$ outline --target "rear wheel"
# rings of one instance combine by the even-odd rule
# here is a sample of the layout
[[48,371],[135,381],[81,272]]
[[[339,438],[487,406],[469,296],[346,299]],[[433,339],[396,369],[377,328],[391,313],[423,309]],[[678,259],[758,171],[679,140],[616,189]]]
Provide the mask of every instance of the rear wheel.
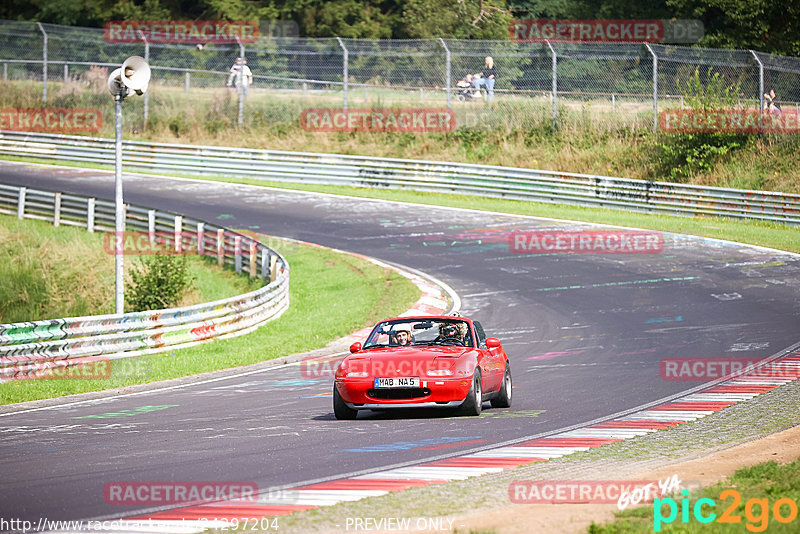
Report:
[[491,400],[491,405],[496,408],[507,408],[511,406],[512,390],[512,381],[511,376],[510,367],[507,363],[501,388],[497,396]]
[[358,411],[347,406],[341,398],[335,385],[334,384],[333,393],[333,405],[335,418],[341,420],[352,420],[356,419]]
[[473,378],[472,386],[471,387],[464,402],[459,408],[458,413],[462,415],[479,416],[482,409],[482,399],[481,376],[480,369],[476,368]]

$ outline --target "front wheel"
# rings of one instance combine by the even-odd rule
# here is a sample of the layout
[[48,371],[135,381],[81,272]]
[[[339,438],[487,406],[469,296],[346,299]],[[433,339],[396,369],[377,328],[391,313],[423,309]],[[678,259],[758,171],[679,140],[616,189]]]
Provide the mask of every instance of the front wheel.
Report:
[[473,378],[472,386],[471,387],[464,402],[459,408],[458,413],[462,415],[476,416],[480,415],[482,408],[482,399],[481,376],[480,369],[476,368]]
[[333,393],[333,406],[336,419],[341,420],[352,420],[356,419],[358,411],[347,406],[340,396],[335,385],[334,384]]
[[511,376],[510,367],[507,363],[505,370],[505,372],[501,388],[497,396],[491,400],[492,407],[499,408],[507,408],[511,406],[512,390],[512,381]]

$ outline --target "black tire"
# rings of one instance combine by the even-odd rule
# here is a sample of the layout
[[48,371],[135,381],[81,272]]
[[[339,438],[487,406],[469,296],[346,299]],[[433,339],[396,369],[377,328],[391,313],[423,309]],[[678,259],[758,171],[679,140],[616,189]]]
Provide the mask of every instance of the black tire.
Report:
[[508,363],[506,366],[501,388],[497,396],[490,401],[493,408],[508,408],[511,406],[512,394],[512,382],[510,369],[510,365]]
[[352,420],[356,419],[358,411],[347,406],[341,398],[335,385],[334,384],[333,393],[333,406],[336,419],[341,420]]
[[480,369],[476,368],[473,378],[472,385],[465,400],[459,408],[457,412],[461,415],[476,416],[480,415],[482,408],[482,398],[481,375]]

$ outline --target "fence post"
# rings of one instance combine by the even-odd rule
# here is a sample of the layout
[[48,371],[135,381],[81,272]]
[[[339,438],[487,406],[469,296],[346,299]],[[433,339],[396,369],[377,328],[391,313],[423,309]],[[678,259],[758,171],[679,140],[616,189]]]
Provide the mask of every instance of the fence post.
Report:
[[6,83],[7,81],[7,70],[8,64],[4,62],[3,65],[3,82]]
[[252,278],[258,276],[257,267],[257,245],[255,240],[251,239],[249,246],[249,273]]
[[346,112],[348,108],[348,77],[349,57],[349,53],[342,40],[340,37],[337,37],[338,42],[343,51],[343,108]]
[[64,83],[67,83],[69,79],[69,70],[68,63],[65,62],[64,65]]
[[148,210],[148,229],[149,241],[151,245],[155,242],[155,210]]
[[54,196],[54,227],[58,227],[60,224],[61,211],[61,207],[62,193],[57,191]]
[[756,61],[758,65],[759,69],[759,102],[760,124],[763,124],[764,97],[764,69],[763,64],[759,57],[753,50],[749,50],[752,55]]
[[87,230],[90,234],[94,232],[95,220],[95,202],[96,202],[95,198],[89,198],[87,205]]
[[658,60],[657,56],[651,47],[649,43],[644,43],[653,58],[653,131],[658,132],[658,114],[657,110],[658,102]]
[[[146,128],[146,126],[149,114],[149,91],[145,91],[143,97],[144,95],[143,110],[143,128]],[[140,38],[144,41],[145,45],[144,56],[145,62],[149,64],[149,42],[146,37],[142,30],[138,30]]]
[[48,36],[40,22],[36,22],[43,36],[43,47],[42,51],[43,63],[43,94],[42,98],[43,102],[47,102],[47,78],[48,56]]
[[553,117],[553,129],[557,129],[557,55],[549,40],[545,40],[552,54],[552,90],[551,97],[553,109],[552,111]]
[[18,204],[17,211],[17,216],[20,220],[24,219],[24,218],[26,191],[27,188],[21,187],[19,190]]
[[187,71],[185,71],[185,93],[187,94],[189,93],[190,85],[190,73],[187,69]]
[[224,229],[217,229],[217,238],[216,242],[217,246],[217,261],[219,266],[222,267],[224,264],[224,240],[225,236],[224,233]]
[[612,94],[612,113],[615,113],[616,111],[616,105],[615,98],[615,94]]
[[242,248],[241,246],[242,236],[238,235],[234,235],[234,257],[235,261],[234,265],[236,274],[241,274],[242,268]]
[[445,51],[446,57],[446,105],[448,109],[450,108],[451,96],[451,55],[450,51],[442,37],[439,40],[443,47]]
[[277,277],[277,256],[273,255],[270,255],[270,282],[274,282]]
[[174,237],[175,241],[174,250],[179,253],[182,252],[182,216],[176,215],[174,219]]
[[197,252],[199,256],[203,256],[205,251],[204,242],[204,222],[197,222]]
[[243,71],[245,64],[245,48],[238,36],[236,39],[240,48],[240,56],[242,60],[241,66],[237,73],[238,91],[238,114],[237,123],[238,127],[242,127],[243,123],[244,93],[244,76]]

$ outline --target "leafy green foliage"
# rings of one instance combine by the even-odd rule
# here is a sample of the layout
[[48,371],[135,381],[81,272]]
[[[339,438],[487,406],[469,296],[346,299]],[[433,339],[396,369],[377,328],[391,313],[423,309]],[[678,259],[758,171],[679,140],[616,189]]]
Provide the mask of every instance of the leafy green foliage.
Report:
[[188,271],[186,256],[162,255],[147,256],[139,265],[132,267],[130,273],[132,284],[126,284],[126,301],[130,311],[141,311],[167,308],[177,305],[186,291],[192,286],[193,280]]
[[[720,131],[716,132],[682,132],[661,134],[656,143],[658,170],[673,181],[684,182],[696,174],[710,171],[719,159],[747,144],[751,134]],[[709,71],[706,76],[700,77],[699,67],[683,86],[678,80],[677,84],[688,108],[694,112],[708,112],[724,109],[733,109],[737,107],[738,84],[731,86],[723,75]]]

